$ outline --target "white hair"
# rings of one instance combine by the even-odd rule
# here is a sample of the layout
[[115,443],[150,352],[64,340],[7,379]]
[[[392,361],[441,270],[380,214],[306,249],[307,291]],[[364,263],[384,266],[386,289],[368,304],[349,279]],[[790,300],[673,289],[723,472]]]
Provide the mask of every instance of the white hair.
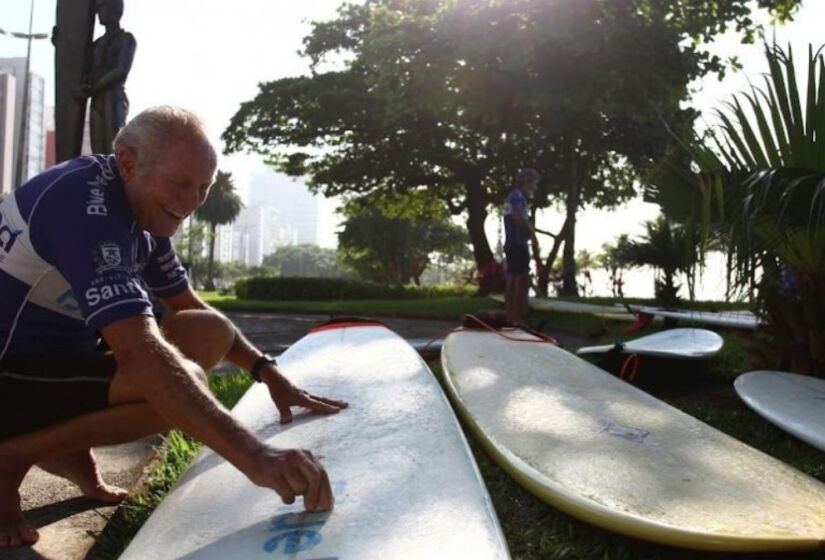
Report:
[[127,123],[117,134],[113,143],[115,154],[122,148],[127,148],[135,153],[141,166],[156,163],[159,156],[166,152],[171,143],[182,138],[191,138],[203,141],[203,145],[208,148],[212,158],[216,161],[217,157],[214,148],[208,140],[203,123],[196,114],[188,110],[176,107],[163,105],[149,108],[140,113]]

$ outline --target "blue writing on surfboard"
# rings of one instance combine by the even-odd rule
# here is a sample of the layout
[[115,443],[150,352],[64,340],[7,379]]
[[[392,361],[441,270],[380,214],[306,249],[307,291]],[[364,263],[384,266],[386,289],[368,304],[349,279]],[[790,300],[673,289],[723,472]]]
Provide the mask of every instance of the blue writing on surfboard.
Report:
[[[276,534],[265,542],[263,548],[268,553],[275,553],[279,552],[288,555],[310,550],[322,542],[321,529],[329,517],[329,513],[312,514],[300,513],[288,513],[274,517],[271,521],[269,531]],[[331,485],[335,496],[343,496],[346,485],[345,481],[334,481]],[[317,558],[316,560],[337,560],[337,557]]]

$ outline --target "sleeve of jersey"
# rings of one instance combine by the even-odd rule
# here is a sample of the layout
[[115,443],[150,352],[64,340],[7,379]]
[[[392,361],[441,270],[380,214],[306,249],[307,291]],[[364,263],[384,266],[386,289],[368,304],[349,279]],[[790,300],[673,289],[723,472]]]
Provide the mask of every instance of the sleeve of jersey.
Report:
[[155,248],[150,256],[149,262],[143,272],[143,277],[147,285],[155,297],[164,298],[171,297],[185,291],[189,285],[188,276],[173,248],[169,238],[155,237]]
[[504,209],[504,215],[509,215],[514,213],[519,214],[523,212],[524,206],[524,200],[515,193],[511,193],[507,198],[505,202]]
[[69,208],[61,208],[62,217],[52,220],[43,233],[50,247],[50,253],[57,268],[71,286],[87,324],[93,330],[99,330],[115,321],[138,315],[152,315],[152,306],[147,293],[136,270],[134,244],[127,226],[117,224],[111,217],[100,215],[88,215],[84,207],[75,208],[73,201],[68,203]]

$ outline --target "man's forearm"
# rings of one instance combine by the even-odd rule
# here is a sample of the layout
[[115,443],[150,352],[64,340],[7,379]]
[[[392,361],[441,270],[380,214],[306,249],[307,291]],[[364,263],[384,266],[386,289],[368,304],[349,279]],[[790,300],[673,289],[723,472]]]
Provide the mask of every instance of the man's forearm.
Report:
[[153,350],[141,359],[138,367],[126,365],[123,373],[142,389],[146,399],[171,425],[184,431],[213,449],[243,471],[251,467],[251,457],[261,449],[262,445],[247,429],[237,422],[200,381],[200,366],[187,359],[171,346],[161,341],[152,343]]
[[227,354],[226,359],[232,363],[250,372],[257,359],[261,356],[262,352],[249,342],[240,330],[233,324],[235,335],[234,341]]

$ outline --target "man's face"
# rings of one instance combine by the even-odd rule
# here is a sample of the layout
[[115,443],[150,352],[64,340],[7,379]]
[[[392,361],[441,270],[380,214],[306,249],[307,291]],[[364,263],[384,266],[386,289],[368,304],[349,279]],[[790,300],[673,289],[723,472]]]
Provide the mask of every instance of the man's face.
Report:
[[525,194],[528,198],[532,198],[537,190],[539,179],[531,179],[526,181],[523,186],[523,190]]
[[172,148],[165,153],[158,156],[154,165],[147,165],[143,162],[133,160],[131,151],[127,154],[118,153],[118,163],[126,186],[127,196],[138,224],[141,228],[156,236],[169,237],[175,233],[185,218],[192,214],[205,200],[214,178],[215,168],[214,156],[204,141],[192,139],[182,139],[172,143]]

